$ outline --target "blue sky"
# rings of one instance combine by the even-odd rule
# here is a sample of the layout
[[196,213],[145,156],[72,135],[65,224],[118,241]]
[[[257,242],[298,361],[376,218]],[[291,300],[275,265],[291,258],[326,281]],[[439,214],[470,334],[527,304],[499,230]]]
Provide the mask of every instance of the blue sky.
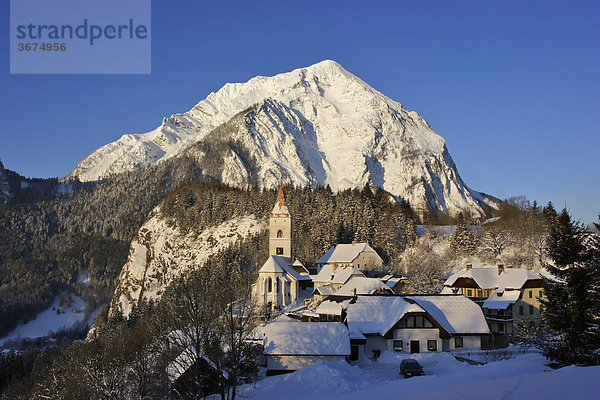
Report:
[[[1,30],[0,47],[0,158],[7,167],[29,177],[65,176],[86,154],[126,133],[141,133],[156,128],[164,116],[185,111],[225,83],[245,81],[256,75],[272,75],[331,58],[384,94],[421,114],[444,139],[461,175],[469,187],[503,198],[522,194],[543,204],[551,200],[558,209],[566,205],[573,215],[584,222],[593,222],[600,211],[600,165],[597,159],[600,148],[600,77],[600,3],[596,1],[481,1],[297,2],[267,1],[214,2],[153,0],[152,4],[152,73],[148,75],[9,75],[9,29]],[[8,28],[8,1],[1,2],[0,11]]]

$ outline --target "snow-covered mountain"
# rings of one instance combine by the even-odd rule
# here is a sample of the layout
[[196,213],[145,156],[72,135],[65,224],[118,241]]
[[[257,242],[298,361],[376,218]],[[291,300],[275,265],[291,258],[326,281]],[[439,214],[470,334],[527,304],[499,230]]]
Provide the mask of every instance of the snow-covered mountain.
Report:
[[364,186],[369,183],[410,201],[413,206],[454,213],[467,209],[481,215],[486,196],[467,187],[460,177],[444,141],[418,113],[404,109],[401,104],[383,95],[333,61],[327,60],[311,66],[270,77],[258,76],[244,83],[225,84],[218,92],[210,94],[189,111],[163,119],[161,126],[146,134],[126,134],[115,142],[105,145],[82,160],[70,175],[84,181],[96,180],[112,173],[127,171],[163,160],[180,157],[190,145],[206,140],[217,127],[227,126],[218,133],[239,146],[253,161],[251,166],[240,154],[233,151],[224,156],[205,151],[193,155],[203,158],[219,157],[220,179],[227,184],[245,186],[252,181],[262,187],[275,187],[280,177],[299,185],[330,185],[333,190]]
[[133,307],[141,300],[155,300],[160,298],[167,286],[180,276],[203,265],[209,257],[229,247],[238,241],[261,232],[266,229],[266,223],[253,215],[234,218],[224,222],[216,227],[207,228],[198,235],[193,234],[183,235],[176,226],[170,226],[163,217],[159,205],[151,214],[130,245],[128,260],[121,270],[110,306],[109,315],[113,315],[118,310],[125,316],[129,315]]

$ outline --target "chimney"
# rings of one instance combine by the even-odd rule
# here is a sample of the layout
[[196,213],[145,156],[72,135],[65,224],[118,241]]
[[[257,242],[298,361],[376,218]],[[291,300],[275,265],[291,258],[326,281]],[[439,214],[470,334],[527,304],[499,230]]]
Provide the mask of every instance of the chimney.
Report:
[[467,263],[466,265],[466,269],[467,271],[472,269],[472,263]]
[[353,297],[357,297],[357,290],[355,287],[352,292],[353,293]]
[[501,275],[504,271],[504,265],[502,264],[498,264],[498,275]]

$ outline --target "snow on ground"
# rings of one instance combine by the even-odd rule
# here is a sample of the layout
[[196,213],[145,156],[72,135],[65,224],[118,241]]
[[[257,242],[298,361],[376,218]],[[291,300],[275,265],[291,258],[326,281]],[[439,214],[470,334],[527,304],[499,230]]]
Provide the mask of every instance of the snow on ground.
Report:
[[[46,310],[38,314],[36,318],[25,324],[20,325],[6,336],[0,339],[0,346],[2,346],[8,341],[16,339],[29,338],[37,338],[47,336],[62,329],[67,329],[73,327],[79,323],[92,322],[101,308],[100,307],[92,313],[86,321],[85,309],[86,305],[85,301],[79,297],[75,296],[72,305],[61,307],[59,303],[59,298],[56,297],[53,304]],[[55,311],[58,309],[62,310],[60,314]]]
[[354,400],[375,399],[484,399],[488,400],[533,399],[598,399],[600,392],[600,367],[566,367],[555,371],[545,366],[545,358],[538,353],[520,354],[511,359],[491,362],[485,365],[472,365],[458,361],[448,353],[422,354],[411,354],[410,358],[416,358],[424,368],[425,376],[406,379],[398,374],[400,361],[405,355],[386,352],[375,362],[368,361],[360,366],[353,366],[343,362],[329,364],[321,362],[291,374],[269,377],[256,383],[256,387],[245,385],[240,388],[240,398],[275,399],[283,398],[287,400],[313,398]]

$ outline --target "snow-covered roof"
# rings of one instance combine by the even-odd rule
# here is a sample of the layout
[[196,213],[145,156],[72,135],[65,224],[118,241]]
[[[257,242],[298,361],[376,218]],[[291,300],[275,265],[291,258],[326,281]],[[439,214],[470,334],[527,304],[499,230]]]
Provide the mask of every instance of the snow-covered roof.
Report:
[[407,299],[414,301],[421,307],[445,329],[449,334],[485,334],[489,333],[489,329],[481,309],[478,305],[466,297],[461,295],[433,295],[429,296],[407,296]]
[[316,261],[315,264],[326,264],[334,251],[336,246],[332,246],[331,248],[327,250],[327,252]]
[[[202,359],[205,363],[209,365],[216,371],[218,370],[215,364],[201,352],[195,355],[195,348],[192,345],[184,350],[171,362],[167,366],[166,370],[168,379],[172,383],[184,374],[192,365],[195,360]],[[228,378],[228,375],[226,371],[222,371],[223,377]]]
[[305,275],[301,275],[297,272],[294,269],[290,264],[290,259],[286,257],[274,255],[271,255],[259,270],[259,273],[286,273],[292,277],[297,280],[302,280],[309,279],[311,278]]
[[521,289],[527,280],[543,279],[539,273],[529,270],[521,268],[505,268],[501,274],[498,274],[498,267],[484,267],[477,268],[465,269],[453,274],[444,282],[444,286],[453,286],[459,278],[472,278],[478,284],[481,289],[493,289],[497,288],[504,289]]
[[443,294],[453,294],[455,293],[453,288],[448,286],[444,286],[441,291],[440,293]]
[[349,281],[344,284],[339,290],[335,292],[335,295],[346,296],[352,296],[356,294],[361,295],[370,295],[374,293],[379,291],[392,292],[391,289],[378,278],[369,278],[362,276],[353,276]]
[[516,302],[520,296],[520,290],[506,290],[501,293],[493,292],[483,304],[482,307],[486,308],[495,309],[505,309]]
[[397,284],[403,280],[403,278],[389,278],[385,283],[388,287],[393,289]]
[[378,333],[383,336],[408,312],[423,312],[424,310],[418,305],[407,302],[404,298],[395,296],[374,296],[370,297],[359,297],[354,304],[348,304],[347,317],[348,327],[350,331],[356,331],[365,334],[369,334]]
[[265,334],[264,345],[264,354],[271,355],[350,355],[350,349],[349,332],[345,325],[339,322],[274,322],[267,325],[264,329]]
[[312,278],[316,282],[322,282],[329,283],[344,284],[353,276],[365,276],[356,268],[351,266],[345,267],[339,267],[334,270],[334,266],[330,264],[325,264],[322,268],[320,272]]
[[343,310],[342,304],[335,302],[327,300],[325,301],[324,301],[317,307],[316,312],[317,314],[340,315],[342,314],[342,308]]
[[305,276],[305,280],[308,277],[309,273],[309,272],[306,268],[300,261],[296,259],[292,265],[292,266],[296,272],[298,272],[301,276]]
[[339,244],[335,246],[335,249],[331,255],[328,260],[329,263],[350,263],[357,258],[359,254],[365,251],[375,252],[369,245],[368,243],[353,243],[349,244]]
[[271,213],[271,217],[286,217],[290,216],[289,210],[287,204],[283,191],[282,183],[280,184],[278,193],[274,207]]
[[542,275],[536,272],[529,270],[521,268],[509,268],[504,270],[502,274],[498,276],[498,290],[509,289],[521,289],[525,284],[529,280],[539,280],[543,279]]
[[333,288],[332,288],[328,286],[321,286],[314,289],[313,293],[317,293],[324,296],[333,294],[334,292]]

